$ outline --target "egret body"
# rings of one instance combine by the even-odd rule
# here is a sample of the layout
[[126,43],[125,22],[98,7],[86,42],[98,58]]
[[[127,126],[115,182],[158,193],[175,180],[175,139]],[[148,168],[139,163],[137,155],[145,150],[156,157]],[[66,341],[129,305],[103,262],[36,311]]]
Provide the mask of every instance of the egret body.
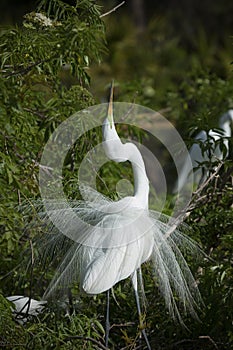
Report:
[[12,296],[6,297],[6,299],[14,304],[15,308],[13,310],[14,315],[15,313],[15,317],[19,323],[24,324],[27,320],[27,316],[35,316],[42,312],[46,305],[47,301],[42,300],[40,301],[27,297],[20,295],[16,295]]
[[[78,280],[81,290],[88,294],[93,295],[108,291],[120,281],[129,277],[131,278],[136,298],[138,313],[141,313],[138,290],[140,287],[143,295],[143,283],[141,269],[143,263],[150,260],[152,262],[153,270],[159,288],[165,299],[166,304],[172,316],[181,318],[177,304],[177,297],[181,301],[184,310],[195,314],[195,306],[200,302],[200,295],[196,286],[195,280],[182,254],[182,250],[194,253],[197,249],[197,245],[182,231],[186,231],[186,226],[182,225],[171,230],[171,226],[175,223],[169,217],[148,208],[149,184],[143,159],[139,150],[132,142],[122,143],[116,131],[113,116],[113,89],[111,93],[107,116],[104,121],[102,130],[104,151],[109,159],[119,163],[129,161],[133,167],[134,187],[134,196],[128,196],[117,201],[113,201],[105,197],[93,189],[87,189],[94,199],[94,204],[83,200],[70,202],[73,211],[81,218],[80,227],[71,223],[67,218],[68,209],[53,209],[53,221],[62,221],[67,229],[72,232],[73,241],[64,236],[63,232],[57,230],[54,224],[50,225],[50,233],[45,244],[40,245],[44,255],[53,255],[57,247],[63,249],[63,256],[52,280],[45,293],[45,299],[50,297],[62,288],[66,288],[72,283]],[[149,350],[150,346],[144,330],[142,331]],[[99,243],[90,246],[89,241],[93,236],[93,242]],[[107,344],[109,326],[106,332],[106,346]],[[47,213],[44,213],[44,218],[48,220]],[[88,225],[81,224],[85,219]],[[80,236],[84,237],[80,244]]]

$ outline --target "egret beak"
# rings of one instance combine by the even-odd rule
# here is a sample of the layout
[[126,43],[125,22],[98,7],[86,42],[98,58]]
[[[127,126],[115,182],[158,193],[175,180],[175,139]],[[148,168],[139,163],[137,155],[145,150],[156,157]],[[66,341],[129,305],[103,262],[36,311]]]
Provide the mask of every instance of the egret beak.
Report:
[[110,127],[111,129],[114,123],[113,116],[113,93],[114,85],[114,81],[112,81],[111,86],[110,94],[110,98],[108,107],[108,111],[107,118],[110,124]]

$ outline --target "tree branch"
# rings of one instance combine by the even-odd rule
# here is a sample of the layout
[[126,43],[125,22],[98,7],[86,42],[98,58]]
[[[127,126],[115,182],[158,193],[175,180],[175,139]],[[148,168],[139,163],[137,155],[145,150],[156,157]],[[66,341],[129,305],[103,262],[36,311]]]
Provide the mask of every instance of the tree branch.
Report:
[[16,75],[23,75],[27,73],[33,68],[39,65],[40,64],[50,61],[50,60],[56,58],[54,57],[42,60],[37,61],[26,67],[10,73],[5,75],[5,79],[6,78]]
[[30,108],[26,108],[26,107],[22,109],[33,114],[41,118],[41,119],[45,119],[46,117],[44,114],[38,111],[34,110]]
[[211,181],[215,178],[223,164],[221,161],[215,170],[207,179],[207,180],[202,183],[193,194],[193,195],[190,202],[181,210],[179,215],[175,218],[169,230],[166,232],[165,237],[168,238],[174,231],[190,214],[190,213],[200,205],[200,203],[205,203],[208,201],[208,197],[209,198],[207,194],[201,195],[203,192],[207,187]]
[[219,349],[217,345],[214,341],[210,336],[199,336],[199,339],[206,339],[210,341],[213,345],[215,348],[215,349]]
[[100,14],[100,18],[104,17],[110,14],[115,11],[125,3],[125,1],[122,1],[122,2],[109,11],[101,15]]
[[93,344],[97,345],[100,349],[105,350],[109,350],[109,348],[108,348],[102,344],[102,343],[91,337],[77,336],[69,336],[64,339],[64,341],[74,340],[75,339],[79,339],[92,342]]

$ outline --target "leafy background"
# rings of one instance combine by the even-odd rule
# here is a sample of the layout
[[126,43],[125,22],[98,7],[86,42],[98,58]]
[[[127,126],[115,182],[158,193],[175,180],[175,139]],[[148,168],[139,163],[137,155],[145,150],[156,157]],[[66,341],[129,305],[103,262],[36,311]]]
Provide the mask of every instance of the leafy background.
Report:
[[[53,265],[43,274],[39,265],[27,270],[22,263],[25,249],[31,257],[30,240],[38,234],[37,229],[28,225],[30,217],[25,218],[19,208],[39,197],[38,182],[39,163],[43,147],[56,126],[75,112],[97,103],[107,100],[110,81],[114,78],[117,84],[115,99],[119,101],[134,102],[161,111],[177,128],[189,146],[196,130],[216,127],[219,116],[229,108],[233,108],[232,53],[233,4],[230,0],[218,1],[183,0],[178,3],[174,0],[166,0],[161,3],[145,1],[127,1],[121,8],[104,17],[99,17],[117,4],[113,1],[97,1],[80,0],[75,8],[75,1],[45,0],[38,5],[33,1],[10,1],[1,0],[1,23],[0,130],[1,147],[0,158],[0,247],[1,261],[0,300],[0,346],[7,349],[86,349],[103,348],[105,308],[105,294],[94,297],[79,296],[77,285],[72,288],[72,304],[61,302],[57,308],[53,305],[37,318],[30,319],[23,327],[14,321],[9,304],[3,296],[19,294],[40,298],[53,274]],[[199,311],[200,322],[184,315],[185,328],[171,320],[160,296],[149,263],[143,266],[147,303],[146,319],[148,335],[153,349],[231,349],[233,345],[233,249],[233,230],[232,141],[229,156],[216,180],[207,186],[201,196],[195,199],[198,204],[185,221],[192,227],[192,235],[201,245],[208,257],[197,262],[190,259],[190,264],[196,276],[205,306]],[[111,298],[111,317],[110,348],[115,349],[134,349],[145,346],[140,343],[136,309],[130,281],[126,280],[117,285]],[[92,135],[83,138],[71,151],[64,174],[68,196],[75,196],[78,165],[86,153],[100,137],[100,130],[94,130]],[[123,177],[130,180],[132,175],[128,166],[107,164],[99,176],[108,181],[108,193],[114,194],[114,185]],[[143,137],[136,128],[120,130],[121,137],[130,133],[131,137],[141,141]],[[35,11],[45,14],[54,21],[49,26],[38,20]],[[171,212],[172,195],[169,196],[165,210]],[[175,174],[167,178],[171,186],[175,179]],[[67,311],[75,311],[71,317],[67,315]]]

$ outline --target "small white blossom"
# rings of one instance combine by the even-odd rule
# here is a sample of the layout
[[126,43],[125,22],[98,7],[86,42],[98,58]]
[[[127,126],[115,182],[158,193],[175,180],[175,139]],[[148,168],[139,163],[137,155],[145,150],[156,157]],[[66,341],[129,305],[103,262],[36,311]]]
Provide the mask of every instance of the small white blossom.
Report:
[[52,20],[41,13],[35,13],[35,20],[36,20],[42,24],[42,25],[47,26],[51,26],[53,25],[53,21]]

